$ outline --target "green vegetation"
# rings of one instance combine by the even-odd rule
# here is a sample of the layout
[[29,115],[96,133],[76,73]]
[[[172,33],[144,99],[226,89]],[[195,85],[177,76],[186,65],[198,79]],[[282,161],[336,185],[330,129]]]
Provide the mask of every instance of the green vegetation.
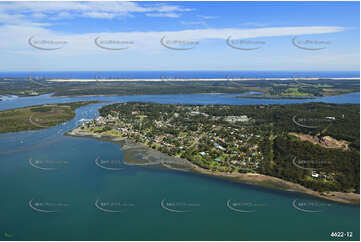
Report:
[[79,107],[97,102],[95,101],[84,101],[82,102],[78,102],[59,104],[51,104],[21,108],[3,111],[0,111],[0,133],[17,132],[29,130],[33,130],[51,127],[61,123],[65,122],[74,118],[75,114],[74,110]]
[[261,95],[252,95],[251,98],[270,98],[274,97],[278,99],[279,98],[289,98],[291,97],[296,98],[315,97],[330,96],[343,94],[353,92],[359,92],[360,90],[359,80],[352,80],[348,79],[342,80],[332,80],[325,79],[321,80],[271,80],[243,81],[242,83],[244,88],[248,88],[256,91],[260,91],[264,93]]
[[[274,156],[275,166],[273,167],[265,167],[264,174],[272,175],[287,180],[298,183],[313,190],[326,191],[359,192],[360,167],[360,162],[359,158],[360,154],[358,150],[354,149],[346,151],[339,149],[328,149],[311,143],[306,141],[300,141],[288,136],[279,136],[274,141],[273,148],[275,152],[275,158]],[[306,161],[308,164],[301,165],[316,168],[312,171],[295,167],[290,161],[293,157],[297,157],[297,160]],[[310,175],[318,173],[319,177],[315,178]]]
[[40,107],[35,107],[30,109],[30,111],[35,112],[49,112],[51,111],[53,107],[49,106],[42,106]]
[[310,99],[314,97],[302,96],[273,96],[257,95],[249,95],[247,96],[238,96],[238,98],[246,98],[263,99]]
[[183,94],[206,93],[232,93],[236,94],[248,91],[248,89],[243,88],[238,84],[222,81],[224,82],[206,81],[162,81],[154,82],[138,81],[130,82],[126,81],[122,82],[51,82],[44,80],[31,81],[23,79],[17,79],[9,80],[0,78],[0,95],[10,95],[27,96],[44,94],[49,93],[54,93],[55,96],[71,96],[94,95],[140,95],[144,94],[148,95],[163,94]]
[[56,96],[106,95],[115,95],[170,94],[216,93],[228,93],[236,94],[251,91],[256,91],[263,92],[265,96],[290,97],[290,96],[301,97],[309,96],[313,97],[337,95],[345,93],[355,92],[359,92],[360,88],[360,81],[347,79],[343,80],[266,80],[246,80],[236,79],[220,81],[190,81],[173,80],[155,81],[150,82],[144,81],[134,81],[130,82],[126,81],[88,82],[51,82],[44,79],[30,79],[0,78],[0,95],[9,95],[28,96],[52,93]]
[[[136,103],[132,102],[105,106],[99,110],[100,116],[94,120],[82,125],[81,129],[90,132],[124,137],[134,142],[139,142],[169,155],[183,158],[203,168],[215,171],[232,173],[236,172],[243,173],[249,172],[265,174],[298,183],[317,191],[328,191],[359,192],[359,179],[360,151],[359,144],[360,122],[359,105],[353,104],[332,104],[318,103],[275,105],[250,105],[240,106],[218,105],[180,105],[145,103]],[[303,140],[299,137],[307,137],[309,141]]]

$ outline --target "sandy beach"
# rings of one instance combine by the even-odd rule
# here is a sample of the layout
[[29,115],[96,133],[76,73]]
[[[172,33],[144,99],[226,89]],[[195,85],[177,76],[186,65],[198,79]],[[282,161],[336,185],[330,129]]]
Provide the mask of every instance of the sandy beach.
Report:
[[107,136],[85,132],[79,128],[77,128],[65,134],[70,136],[81,137],[95,138],[99,140],[120,144],[121,148],[125,154],[125,164],[130,165],[139,165],[148,166],[152,165],[166,168],[174,170],[178,170],[197,173],[217,177],[239,182],[256,185],[273,189],[302,193],[319,198],[346,204],[360,204],[360,194],[353,193],[333,192],[326,192],[322,193],[306,188],[301,185],[270,176],[254,173],[236,173],[214,172],[200,167],[187,160],[176,157],[172,157],[150,148],[143,144],[136,143],[136,144],[124,138],[116,136]]

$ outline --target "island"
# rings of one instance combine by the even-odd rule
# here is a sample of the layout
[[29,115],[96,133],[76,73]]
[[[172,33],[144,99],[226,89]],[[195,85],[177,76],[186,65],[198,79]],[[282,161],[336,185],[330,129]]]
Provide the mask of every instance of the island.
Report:
[[0,133],[18,132],[22,131],[43,129],[55,126],[59,124],[70,120],[74,118],[75,114],[75,109],[79,108],[79,107],[99,102],[97,101],[82,101],[80,102],[76,102],[56,104],[48,104],[8,110],[0,111]]
[[100,116],[69,132],[68,135],[90,137],[94,137],[120,143],[125,154],[126,162],[130,165],[157,165],[169,168],[202,173],[279,189],[296,191],[339,202],[359,204],[360,154],[359,138],[360,128],[359,104],[335,104],[317,103],[274,105],[246,105],[242,106],[222,105],[191,105],[130,102],[104,106],[99,110]]

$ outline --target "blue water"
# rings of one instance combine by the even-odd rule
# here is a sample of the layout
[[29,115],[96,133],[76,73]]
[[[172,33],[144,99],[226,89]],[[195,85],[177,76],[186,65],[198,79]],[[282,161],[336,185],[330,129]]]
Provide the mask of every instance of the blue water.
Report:
[[[127,167],[119,171],[104,170],[96,166],[94,162],[99,155],[102,159],[123,162],[124,154],[118,145],[93,139],[63,136],[65,132],[78,126],[78,120],[93,118],[98,115],[98,108],[109,103],[132,101],[148,101],[160,103],[227,104],[239,105],[250,104],[302,103],[320,101],[334,103],[360,103],[360,92],[344,95],[308,100],[270,100],[239,98],[235,95],[213,94],[117,96],[87,97],[52,97],[48,95],[33,97],[20,97],[0,102],[0,110],[49,103],[60,103],[84,100],[100,100],[106,102],[78,108],[74,119],[51,128],[41,130],[4,134],[0,134],[0,240],[332,240],[331,232],[353,232],[353,237],[340,239],[360,240],[360,207],[340,204],[313,198],[299,193],[272,190],[251,185],[227,181],[217,178],[150,167]],[[30,158],[36,160],[60,162],[67,161],[56,171],[45,171],[32,167],[29,163]],[[170,203],[195,204],[188,213],[174,213],[166,210],[160,205],[164,200]],[[105,208],[112,209],[121,209],[121,213],[110,213],[99,210],[95,205],[97,200],[116,204]],[[310,213],[301,211],[293,207],[294,203],[318,204],[317,208],[308,204],[308,209],[313,210],[323,208],[318,212]],[[240,213],[227,208],[227,201],[246,205],[241,208],[252,212]],[[54,204],[39,208],[56,211],[56,213],[44,213],[33,210],[28,203],[32,201],[33,206],[49,203]],[[119,207],[119,203],[133,205],[128,207]],[[13,237],[5,236],[5,232]]]
[[126,102],[131,101],[150,102],[176,104],[223,104],[236,105],[257,104],[261,105],[274,104],[307,103],[308,102],[323,102],[339,104],[344,103],[351,103],[355,104],[360,103],[360,93],[354,93],[311,99],[266,99],[244,98],[239,98],[236,96],[245,96],[249,93],[245,93],[241,94],[182,94],[174,95],[176,94],[162,95],[143,95],[121,96],[93,96],[71,97],[53,97],[49,94],[31,97],[18,97],[5,100],[7,101],[0,102],[0,110],[3,110],[28,106],[54,103],[62,103],[80,101],[98,100],[108,102]]

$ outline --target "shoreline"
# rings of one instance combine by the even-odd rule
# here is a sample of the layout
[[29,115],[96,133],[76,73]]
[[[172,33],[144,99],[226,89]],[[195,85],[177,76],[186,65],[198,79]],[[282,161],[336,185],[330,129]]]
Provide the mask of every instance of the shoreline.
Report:
[[306,96],[308,97],[298,96],[237,96],[237,98],[243,98],[260,99],[278,100],[300,100],[315,99],[325,97],[327,96],[312,97]]
[[[143,144],[138,143],[134,143],[125,138],[114,136],[96,134],[84,132],[78,127],[66,133],[65,135],[76,137],[95,138],[99,140],[115,143],[121,145],[120,149],[125,153],[125,164],[128,165],[150,166],[157,165],[164,168],[174,170],[178,170],[216,177],[233,181],[255,185],[272,189],[293,192],[297,192],[309,195],[318,198],[340,203],[354,205],[360,205],[360,194],[353,193],[333,192],[325,192],[321,193],[302,186],[302,185],[287,181],[276,177],[255,173],[234,173],[214,172],[200,167],[187,160],[181,158],[169,156],[168,155],[155,150]],[[159,157],[158,162],[152,161],[147,164],[147,157],[138,158],[137,153],[145,151],[151,154],[152,158]],[[171,164],[178,166],[184,166],[180,168],[172,166]],[[164,157],[166,157],[167,162],[164,162]],[[181,161],[184,163],[180,165]]]
[[[83,97],[112,97],[135,96],[168,95],[236,95],[235,98],[263,99],[276,100],[308,100],[321,98],[328,97],[335,97],[355,93],[361,93],[358,91],[353,91],[341,93],[333,95],[327,95],[314,97],[310,96],[309,97],[287,96],[252,96],[254,95],[247,96],[243,94],[253,91],[247,91],[235,92],[236,93],[231,92],[227,93],[227,92],[221,93],[223,92],[210,92],[206,93],[202,92],[196,93],[179,93],[157,94],[129,94],[125,95],[121,94],[122,95],[110,94],[85,94],[63,95],[58,95],[54,92],[45,93],[37,95],[20,95],[8,94],[0,95],[0,102],[5,101],[12,100],[20,97],[37,97],[45,95],[49,95],[50,97],[61,98],[66,97],[64,98]],[[1,99],[3,95],[4,97],[9,96],[13,96],[13,99]]]

